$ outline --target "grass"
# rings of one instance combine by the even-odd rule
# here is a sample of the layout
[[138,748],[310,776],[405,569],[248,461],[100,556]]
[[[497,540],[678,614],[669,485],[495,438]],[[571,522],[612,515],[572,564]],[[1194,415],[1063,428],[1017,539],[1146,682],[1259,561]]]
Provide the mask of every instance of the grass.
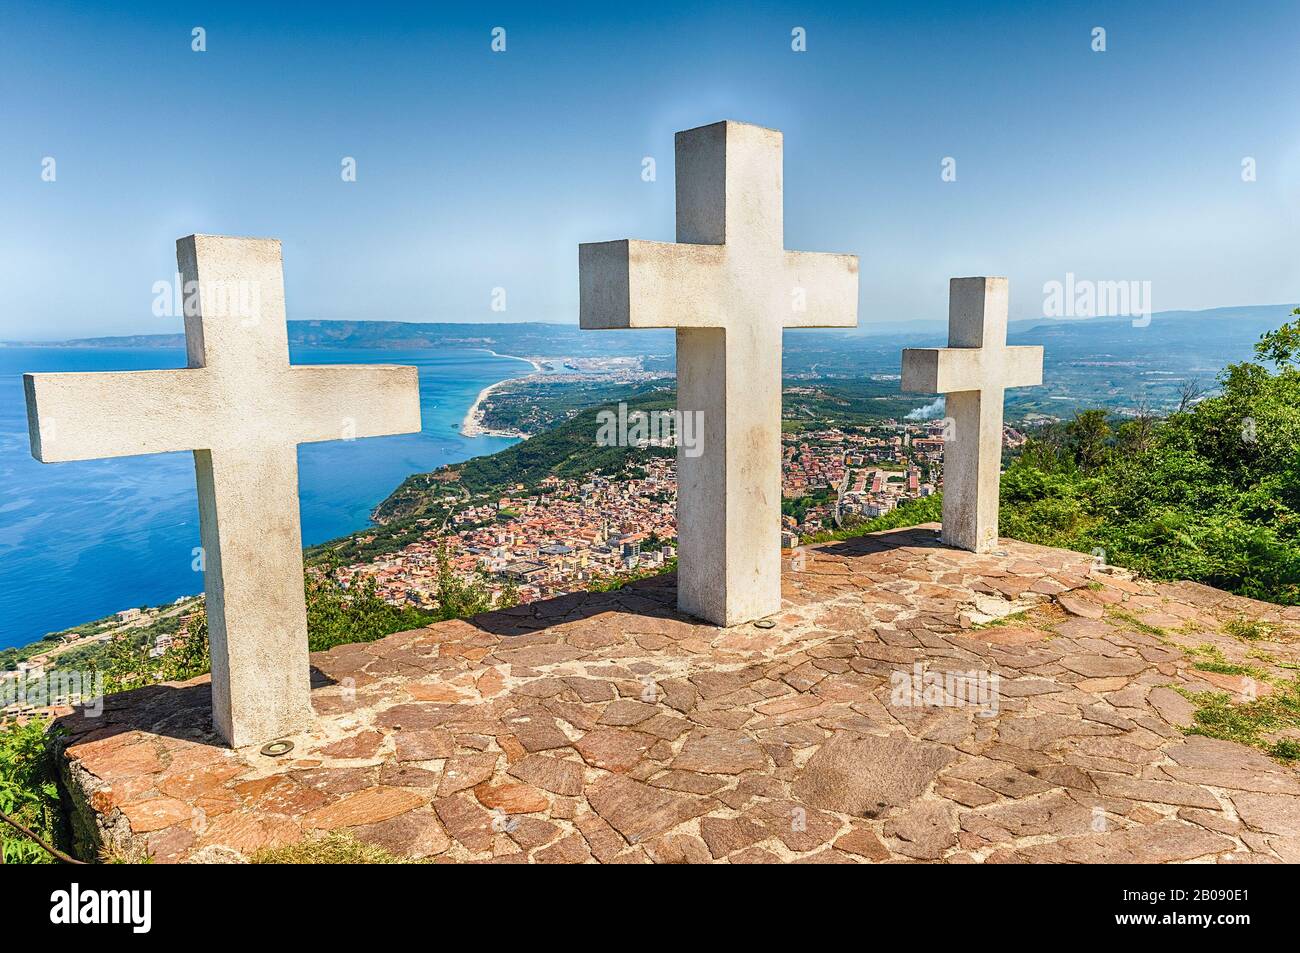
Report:
[[1222,628],[1227,634],[1244,641],[1256,641],[1268,638],[1274,633],[1276,627],[1260,620],[1240,616],[1223,624]]
[[323,836],[280,847],[263,849],[252,855],[251,862],[257,864],[404,864],[412,862],[397,856],[379,846],[361,843],[351,836],[338,832],[332,832]]
[[989,622],[976,625],[971,628],[975,629],[988,629],[1002,626],[1017,625],[1027,622],[1032,609],[1025,609],[1002,617],[996,618]]
[[1110,613],[1111,617],[1120,621],[1135,630],[1161,639],[1167,639],[1168,633],[1162,628],[1145,623],[1128,613],[1112,609]]
[[1263,649],[1256,648],[1248,651],[1248,657],[1259,660],[1273,667],[1283,669],[1300,671],[1300,663],[1285,661],[1280,659]]
[[1192,648],[1185,648],[1184,652],[1195,660],[1192,667],[1196,670],[1227,675],[1249,676],[1259,681],[1272,681],[1270,673],[1255,666],[1230,662],[1216,646],[1207,644]]
[[1242,676],[1248,676],[1258,679],[1267,678],[1267,673],[1253,666],[1231,663],[1224,661],[1208,660],[1195,663],[1192,667],[1199,671],[1216,673],[1225,675]]
[[1271,740],[1268,735],[1288,729],[1300,730],[1300,679],[1276,685],[1274,691],[1267,695],[1241,704],[1235,704],[1230,694],[1214,692],[1193,693],[1183,689],[1177,690],[1196,705],[1192,726],[1184,730],[1186,734],[1203,736],[1242,743],[1263,751],[1279,761],[1289,764],[1300,760],[1300,743],[1292,739]]

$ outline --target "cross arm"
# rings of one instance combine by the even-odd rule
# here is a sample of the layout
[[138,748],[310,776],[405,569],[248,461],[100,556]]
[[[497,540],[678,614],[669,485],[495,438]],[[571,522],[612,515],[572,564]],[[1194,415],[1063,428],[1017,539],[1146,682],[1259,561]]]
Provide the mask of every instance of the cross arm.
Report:
[[783,324],[788,328],[834,327],[855,327],[858,323],[859,262],[856,255],[795,251],[785,251],[784,256],[785,280],[788,286],[784,293],[791,309]]
[[1037,386],[1042,384],[1044,347],[1040,346],[1012,346],[1006,348],[1002,373],[1004,377],[1003,387]]
[[1017,346],[1000,349],[961,348],[903,349],[902,388],[903,392],[946,393],[979,390],[989,387],[1003,388],[1039,385],[1042,381],[1043,348],[1039,346]]
[[212,402],[205,373],[196,369],[101,373],[48,373],[23,375],[32,456],[45,463],[189,450],[204,445],[205,422],[210,419]]
[[298,442],[312,442],[417,432],[422,428],[417,368],[412,366],[339,364],[335,365],[296,365],[290,368],[288,376],[289,385],[282,396],[284,416],[291,422],[292,438]]
[[687,327],[724,327],[730,286],[724,278],[726,250],[724,245],[711,245],[625,240],[579,244],[580,296],[580,327],[588,329]]

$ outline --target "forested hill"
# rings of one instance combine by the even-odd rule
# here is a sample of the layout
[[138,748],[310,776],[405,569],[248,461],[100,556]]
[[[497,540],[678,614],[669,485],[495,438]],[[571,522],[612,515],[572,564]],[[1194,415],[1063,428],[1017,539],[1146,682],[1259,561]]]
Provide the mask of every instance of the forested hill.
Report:
[[[536,436],[493,454],[478,457],[428,473],[415,474],[409,477],[374,510],[374,518],[382,523],[435,512],[437,500],[450,494],[462,493],[504,492],[516,484],[531,488],[550,475],[563,479],[578,478],[592,472],[613,474],[623,470],[631,453],[673,456],[676,450],[665,448],[600,447],[594,444],[594,437],[600,427],[596,417],[601,408],[590,408]],[[674,394],[628,400],[628,412],[673,409]]]
[[[374,510],[374,517],[383,523],[441,511],[435,502],[452,494],[504,493],[519,483],[530,489],[550,474],[563,479],[580,477],[590,472],[613,474],[623,470],[632,451],[624,447],[600,447],[594,441],[599,428],[597,414],[602,410],[616,411],[616,404],[606,402],[587,407],[527,440],[499,452],[444,467],[434,472],[411,475]],[[918,398],[900,394],[898,382],[863,379],[849,383],[823,382],[786,386],[783,398],[783,430],[790,433],[829,426],[864,425],[903,417],[918,404]],[[676,389],[660,388],[650,395],[630,391],[624,402],[630,412],[675,409]],[[673,449],[649,447],[635,452],[673,456]]]
[[[1042,429],[1002,476],[1002,534],[1045,545],[1102,553],[1107,561],[1159,578],[1194,580],[1254,598],[1286,604],[1300,604],[1300,322],[1286,325],[1284,312],[1255,348],[1254,359],[1231,364],[1220,373],[1217,392],[1206,398],[1189,393],[1183,405],[1167,415],[1113,416],[1103,409],[1084,412],[1057,426]],[[625,466],[629,449],[593,447],[597,410],[591,409],[541,435],[494,455],[474,459],[435,474],[414,475],[380,506],[380,518],[398,519],[430,511],[435,500],[451,492],[486,492],[517,483],[531,486],[548,474],[575,478],[595,469],[613,473]],[[671,408],[672,394],[629,403],[635,409]]]
[[1300,321],[1266,334],[1256,347],[1256,360],[1232,364],[1219,375],[1219,392],[1205,399],[1193,399],[1165,419],[1141,415],[1120,421],[1099,410],[1082,413],[1069,422],[1040,431],[1004,474],[1001,483],[1001,528],[1003,535],[1041,544],[1099,553],[1108,561],[1161,579],[1188,579],[1266,601],[1300,605]]

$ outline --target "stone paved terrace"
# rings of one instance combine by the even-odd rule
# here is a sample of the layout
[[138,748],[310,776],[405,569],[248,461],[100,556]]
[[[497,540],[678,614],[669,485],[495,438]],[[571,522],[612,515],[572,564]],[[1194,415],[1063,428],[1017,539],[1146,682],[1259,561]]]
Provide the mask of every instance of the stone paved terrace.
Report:
[[[1183,734],[1194,707],[1173,688],[1242,692],[1243,678],[1195,671],[1184,648],[1212,644],[1236,662],[1261,647],[1282,664],[1300,662],[1300,614],[1189,583],[1151,584],[1115,570],[1092,572],[1089,557],[1005,540],[1000,554],[979,555],[943,548],[930,526],[815,547],[800,571],[785,572],[785,603],[776,627],[719,629],[677,615],[671,576],[610,593],[579,594],[313,655],[317,726],[283,759],[221,748],[211,730],[206,679],[110,697],[99,720],[71,715],[63,770],[80,806],[81,835],[97,837],[120,855],[150,854],[156,862],[238,860],[259,849],[341,830],[410,858],[553,862],[1045,862],[1300,861],[1300,773],[1247,746]],[[990,718],[971,706],[891,705],[891,675],[920,663],[930,672],[991,670],[1001,677],[998,711]],[[1244,643],[1221,628],[1245,615],[1280,627],[1264,642]],[[1026,615],[988,627],[989,617],[1027,609]]]

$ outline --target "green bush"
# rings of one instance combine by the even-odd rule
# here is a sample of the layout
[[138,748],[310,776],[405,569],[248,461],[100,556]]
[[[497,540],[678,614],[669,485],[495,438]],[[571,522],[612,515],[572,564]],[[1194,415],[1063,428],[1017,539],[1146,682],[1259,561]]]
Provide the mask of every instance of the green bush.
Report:
[[370,582],[348,589],[341,588],[332,578],[308,579],[306,587],[309,651],[320,651],[342,644],[374,641],[391,633],[426,625],[435,620],[437,615],[413,606],[405,607],[394,606],[376,595],[374,583]]
[[[51,845],[57,845],[62,836],[63,819],[55,777],[53,759],[47,740],[48,720],[33,719],[21,724],[16,721],[0,722],[0,809]],[[48,863],[54,860],[42,847],[7,824],[0,822],[0,852],[4,863]]]
[[912,499],[902,503],[892,511],[879,517],[833,531],[827,531],[802,537],[802,544],[811,544],[851,538],[875,532],[912,526],[923,523],[940,521],[942,512],[942,494],[935,494],[928,497]]
[[1259,356],[1277,365],[1273,371],[1258,363],[1230,364],[1220,376],[1220,393],[1184,408],[1162,422],[1143,416],[1113,427],[1100,410],[1080,414],[1074,421],[1042,430],[1010,465],[1001,482],[1001,530],[1004,535],[1031,542],[1083,551],[1104,550],[1107,560],[1156,578],[1193,580],[1254,598],[1288,604],[1300,604],[1300,370],[1296,365],[1299,321],[1265,335],[1256,349]]

